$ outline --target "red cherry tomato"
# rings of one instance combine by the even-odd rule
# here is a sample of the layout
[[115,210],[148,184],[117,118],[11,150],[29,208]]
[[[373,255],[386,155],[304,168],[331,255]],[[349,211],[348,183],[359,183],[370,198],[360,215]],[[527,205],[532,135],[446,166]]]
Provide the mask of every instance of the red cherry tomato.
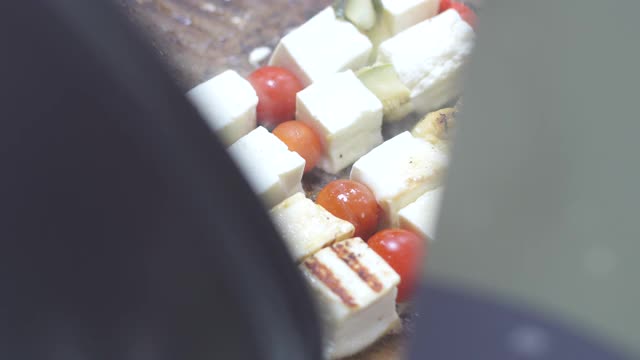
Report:
[[337,217],[353,224],[355,228],[354,236],[366,239],[376,231],[380,215],[380,209],[377,203],[374,195],[369,188],[362,184],[351,180],[336,180],[326,185],[318,194],[316,202]]
[[273,130],[273,134],[285,143],[289,149],[289,150],[297,152],[301,157],[305,159],[305,167],[304,171],[307,172],[314,168],[321,156],[323,151],[321,141],[313,129],[304,123],[299,121],[285,121],[279,125]]
[[440,2],[439,9],[439,13],[441,13],[445,11],[451,7],[452,0],[441,0]]
[[419,279],[420,264],[426,252],[426,242],[419,236],[409,231],[400,229],[387,229],[379,232],[372,236],[368,241],[368,245],[377,253],[400,275],[401,281],[398,290],[397,302],[403,302],[411,298],[414,292]]
[[461,18],[467,22],[472,28],[476,29],[477,21],[477,15],[473,10],[463,3],[453,2],[450,6],[450,8],[456,10],[460,14]]
[[257,119],[260,124],[268,126],[274,126],[284,121],[290,120],[295,118],[296,103],[296,93],[303,89],[303,86],[293,73],[283,68],[271,66],[265,66],[254,71],[248,78],[257,93],[259,101],[257,108]]

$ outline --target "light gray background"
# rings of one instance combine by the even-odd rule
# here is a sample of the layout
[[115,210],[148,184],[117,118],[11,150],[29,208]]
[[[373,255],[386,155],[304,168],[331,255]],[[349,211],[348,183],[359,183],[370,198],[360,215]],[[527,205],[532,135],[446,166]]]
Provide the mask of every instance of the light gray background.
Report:
[[487,0],[484,4],[480,18],[479,37],[465,92],[461,123],[453,152],[437,240],[431,249],[426,272],[429,276],[503,295],[521,304],[531,305],[640,354],[640,119],[636,110],[640,107],[639,63],[640,25],[640,1],[599,1]]

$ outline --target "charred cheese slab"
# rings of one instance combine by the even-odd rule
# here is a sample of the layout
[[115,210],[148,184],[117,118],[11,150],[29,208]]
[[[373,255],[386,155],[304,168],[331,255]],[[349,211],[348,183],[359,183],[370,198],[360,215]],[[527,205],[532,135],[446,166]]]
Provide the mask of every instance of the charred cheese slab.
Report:
[[396,295],[400,277],[391,267],[360,238],[354,238],[341,241],[319,251],[304,261],[300,266],[303,273],[310,284],[323,321],[325,337],[325,355],[329,358],[340,358],[354,354],[362,350],[393,329],[397,328],[400,323],[395,304]]

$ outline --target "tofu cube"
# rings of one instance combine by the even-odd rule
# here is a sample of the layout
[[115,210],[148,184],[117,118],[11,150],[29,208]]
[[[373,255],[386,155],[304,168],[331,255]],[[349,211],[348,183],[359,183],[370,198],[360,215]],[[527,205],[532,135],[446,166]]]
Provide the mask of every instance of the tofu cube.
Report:
[[198,85],[185,94],[209,125],[227,146],[233,143],[256,127],[256,109],[258,102],[257,94],[250,83],[233,70],[228,70],[203,83]]
[[431,241],[435,240],[436,228],[440,210],[441,200],[443,189],[441,187],[434,190],[428,191],[416,200],[399,211],[399,220],[400,228],[406,229],[422,236],[422,237]]
[[270,65],[283,67],[293,72],[306,87],[310,84],[331,74],[349,69],[354,70],[366,65],[372,48],[370,40],[348,21],[337,19],[332,7],[328,7],[304,24],[283,37],[274,52],[270,61]]
[[394,35],[422,21],[437,15],[439,10],[440,0],[381,0],[384,20],[391,34]]
[[378,50],[378,61],[382,63],[389,63],[393,65],[401,81],[411,90],[412,102],[415,109],[420,112],[425,113],[442,107],[460,95],[462,89],[461,84],[461,75],[471,53],[475,35],[473,30],[460,16],[457,11],[451,9],[413,26],[382,43]]
[[361,83],[351,70],[331,75],[311,85],[297,94],[297,119],[304,122],[313,128],[319,136],[324,146],[324,153],[318,164],[320,168],[327,172],[334,174],[349,166],[360,157],[382,142],[381,126],[383,115],[383,106],[379,99]]
[[383,211],[382,227],[395,227],[399,226],[398,211],[413,202],[424,193],[437,187],[444,172],[447,164],[446,156],[432,144],[414,137],[406,131],[385,142],[361,158],[353,165],[350,176],[351,180],[358,181],[371,189]]
[[297,263],[324,247],[338,241],[352,237],[355,229],[352,224],[336,217],[321,206],[316,204],[302,193],[296,193],[279,204],[270,211],[271,218]]
[[266,208],[270,209],[293,194],[302,190],[301,181],[306,161],[296,153],[289,150],[282,141],[262,127],[258,127],[240,139],[227,149],[246,178],[255,193],[259,195]]
[[334,359],[352,355],[362,350],[390,331],[398,328],[400,324],[395,305],[395,301],[400,277],[384,260],[359,238],[354,238],[336,243],[319,251],[304,261],[300,266],[305,278],[309,281],[314,298],[322,315],[325,337],[325,357]]

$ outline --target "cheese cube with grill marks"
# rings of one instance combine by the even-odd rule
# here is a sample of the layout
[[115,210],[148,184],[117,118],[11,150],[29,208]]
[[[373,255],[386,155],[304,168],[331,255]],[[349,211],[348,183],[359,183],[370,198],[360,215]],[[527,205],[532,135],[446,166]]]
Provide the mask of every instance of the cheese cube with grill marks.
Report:
[[353,237],[354,227],[351,223],[336,217],[321,206],[316,204],[302,193],[296,193],[279,204],[270,211],[271,217],[293,256],[295,261],[300,261],[333,242]]
[[334,244],[319,251],[304,261],[300,266],[305,277],[309,282],[322,317],[325,334],[325,355],[329,358],[339,358],[352,355],[362,350],[390,331],[397,329],[401,325],[395,306],[395,301],[400,277],[391,267],[360,238],[352,238]]

